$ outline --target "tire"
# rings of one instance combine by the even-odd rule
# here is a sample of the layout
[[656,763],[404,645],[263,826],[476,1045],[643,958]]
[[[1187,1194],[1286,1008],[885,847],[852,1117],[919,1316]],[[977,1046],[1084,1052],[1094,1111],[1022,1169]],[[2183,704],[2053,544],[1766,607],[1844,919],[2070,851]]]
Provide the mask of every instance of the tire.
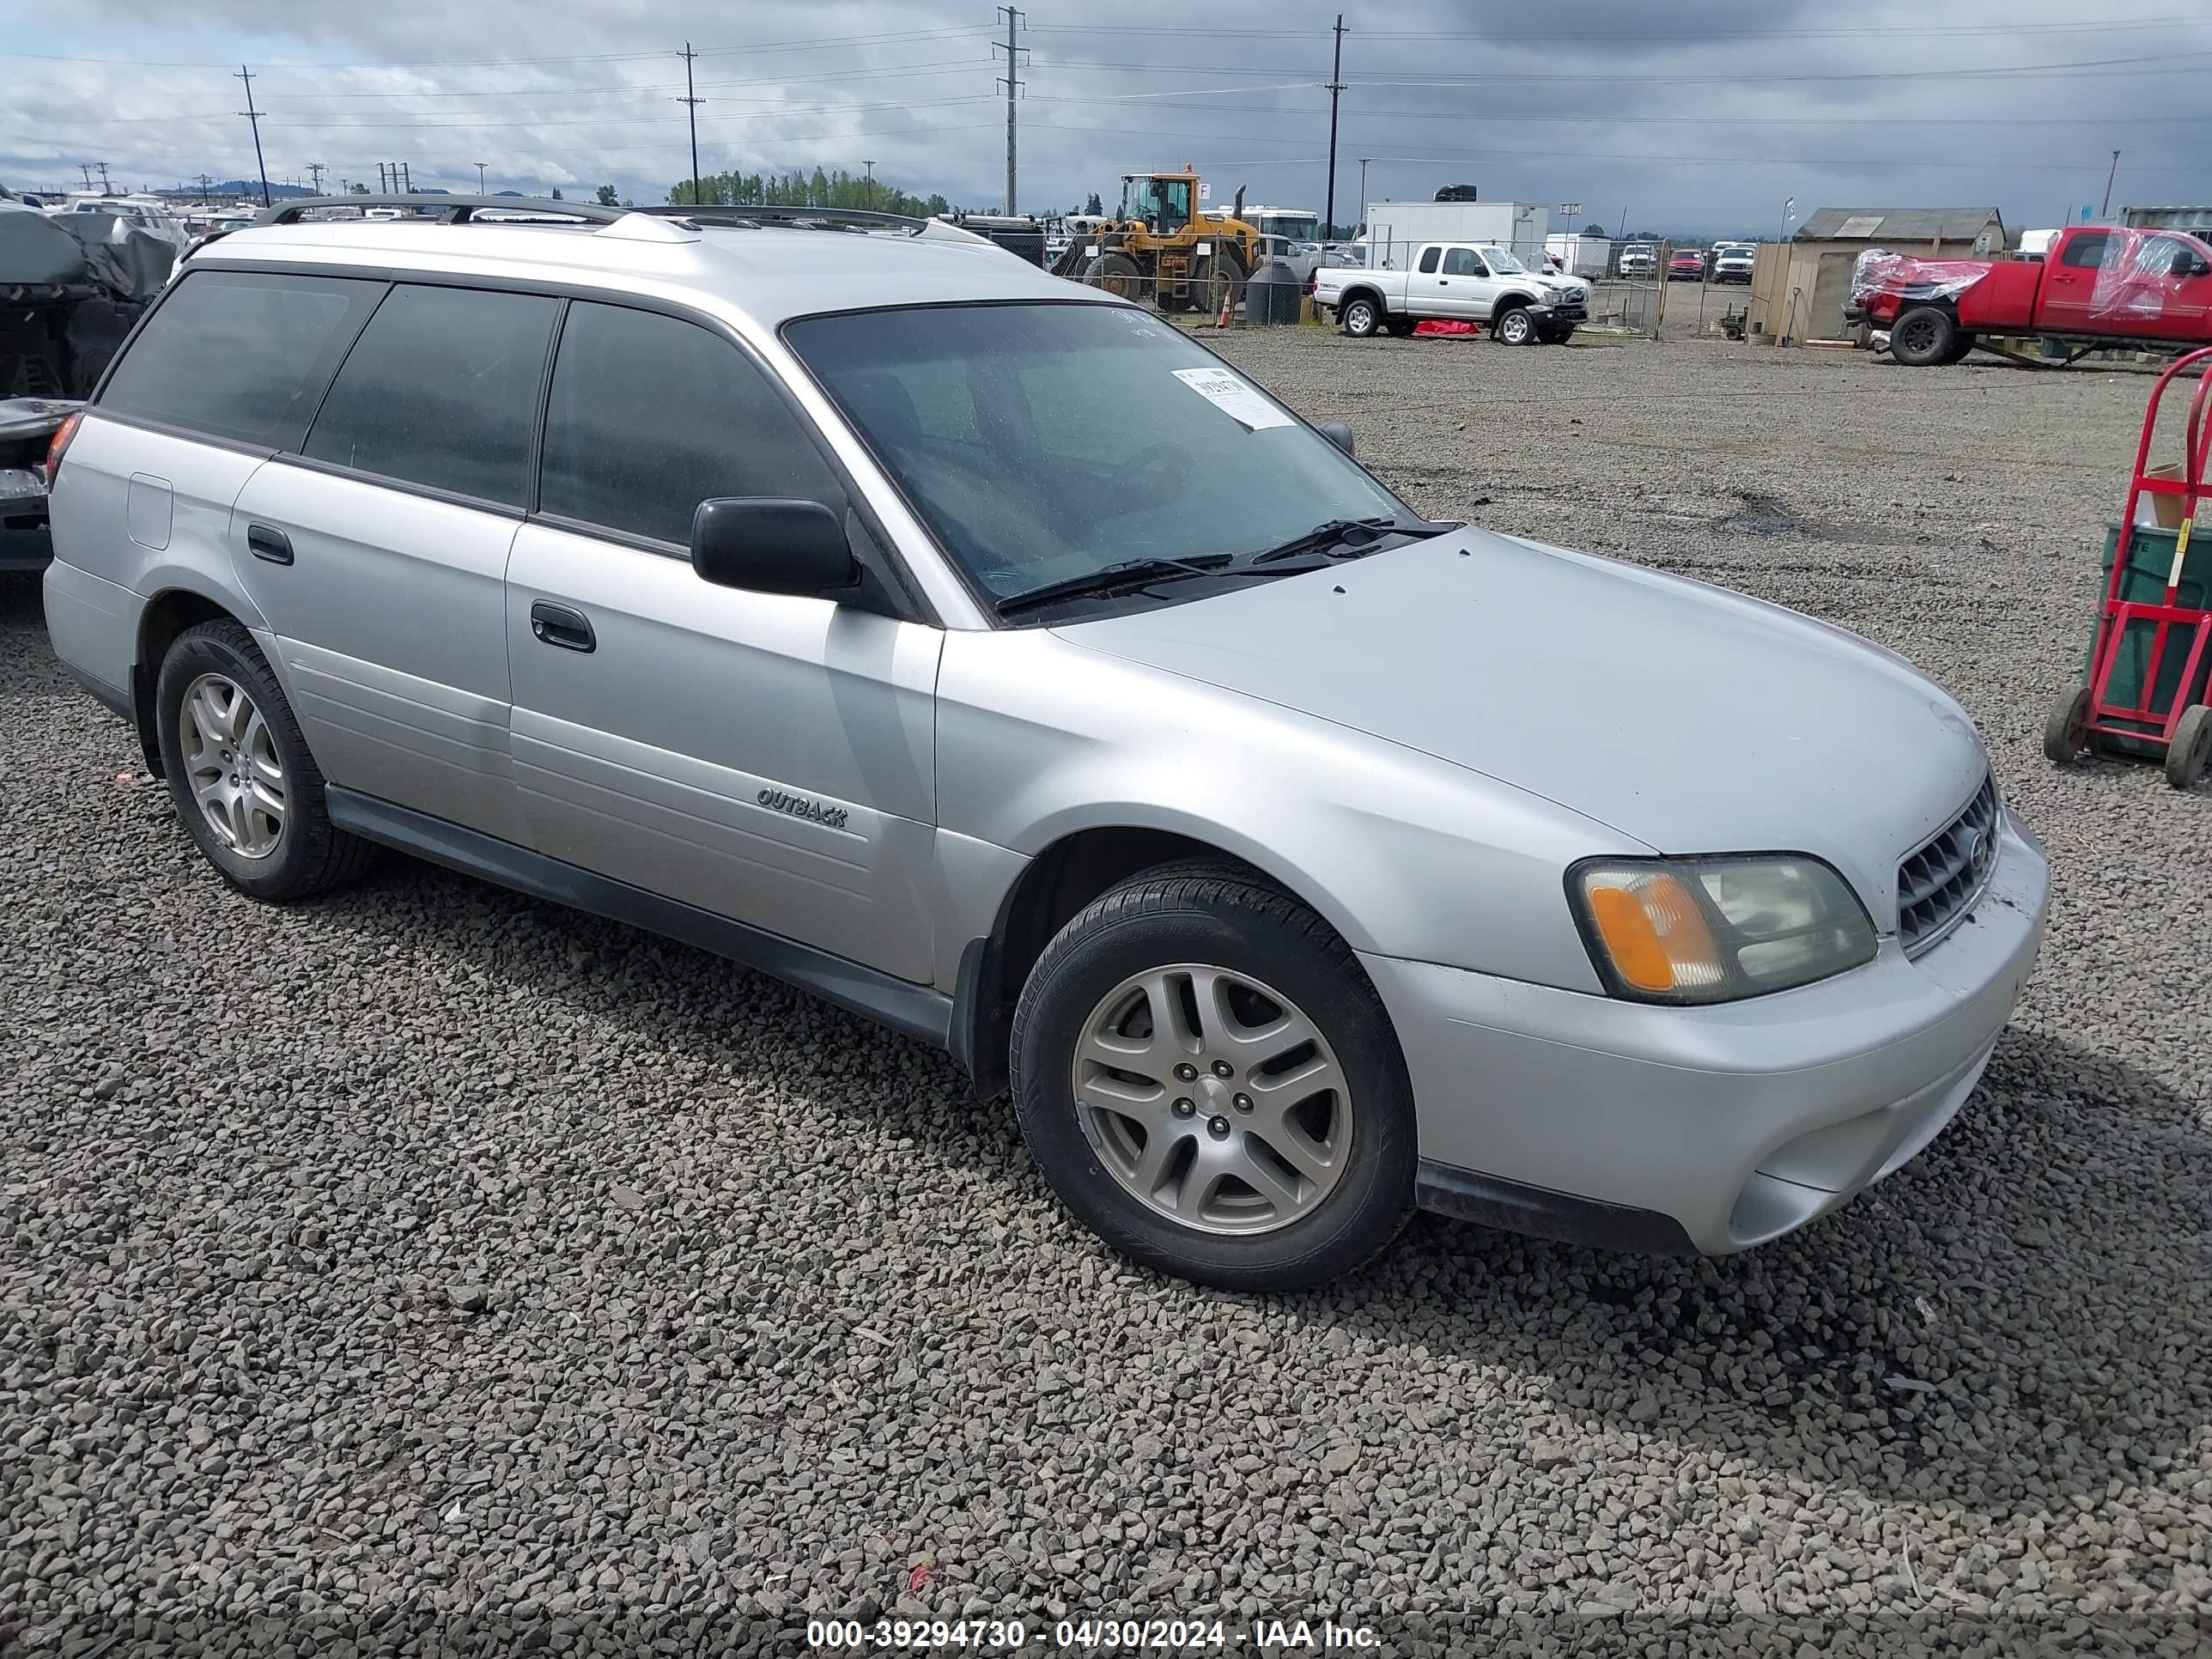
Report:
[[1941,361],[1941,366],[1954,365],[1965,360],[1975,348],[1976,341],[1972,335],[1961,331],[1957,332],[1953,343]]
[[[1133,878],[1077,915],[1048,945],[1021,992],[1011,1035],[1010,1072],[1018,1117],[1039,1169],[1068,1211],[1123,1256],[1157,1271],[1228,1290],[1285,1291],[1317,1285],[1358,1268],[1389,1244],[1413,1214],[1417,1151],[1411,1088],[1388,1015],[1352,952],[1319,916],[1243,866],[1203,859],[1161,866]],[[1269,1024],[1271,1002],[1311,1036],[1278,1056],[1304,1054],[1285,1071],[1331,1064],[1342,1087],[1309,1097],[1272,1121],[1262,1091],[1267,1054],[1226,1060],[1223,1031]],[[1166,1051],[1190,1054],[1190,1079],[1133,1048],[1130,1070],[1118,1073],[1078,1058],[1090,1032],[1124,1045],[1150,1042],[1156,997],[1139,982],[1148,978],[1191,999],[1173,1018],[1200,1039]],[[1287,1122],[1312,1147],[1331,1148],[1322,1179],[1310,1179],[1273,1148]],[[1192,1020],[1200,976],[1217,975],[1228,989],[1210,1016]],[[1135,1094],[1147,1125],[1116,1113]],[[1148,1166],[1155,1133],[1169,1138]]]
[[1233,307],[1238,302],[1245,280],[1244,271],[1233,255],[1224,254],[1218,258],[1211,255],[1197,263],[1194,268],[1191,286],[1193,306],[1201,310],[1209,319],[1218,317],[1225,297]]
[[1951,314],[1937,306],[1922,305],[1907,308],[1894,319],[1890,331],[1890,349],[1893,361],[1908,367],[1939,366],[1944,363],[1960,336],[1956,323]]
[[1499,313],[1492,321],[1491,331],[1492,337],[1503,343],[1516,346],[1536,343],[1538,339],[1537,325],[1525,307],[1514,306]]
[[1553,325],[1540,331],[1539,337],[1541,343],[1547,344],[1564,345],[1571,340],[1576,330],[1577,325],[1570,324],[1562,325]]
[[1413,336],[1418,325],[1417,319],[1392,317],[1386,319],[1384,328],[1389,336],[1395,338],[1408,338]]
[[1142,272],[1135,262],[1124,254],[1109,252],[1094,258],[1085,269],[1083,278],[1085,285],[1102,288],[1121,297],[1142,302],[1147,297],[1143,291]]
[[1339,313],[1340,322],[1344,332],[1355,337],[1370,337],[1386,325],[1386,318],[1379,301],[1368,295],[1359,294],[1345,301]]
[[[155,693],[156,730],[166,781],[187,834],[226,882],[247,896],[279,904],[308,898],[356,878],[373,862],[377,848],[335,828],[326,814],[325,784],[283,690],[246,629],[232,620],[199,623],[177,636],[161,665]],[[194,696],[193,730],[204,735],[227,725],[235,738],[225,747],[186,745],[187,696]],[[262,767],[258,792],[234,816],[221,803],[246,794],[227,785],[233,777],[252,782],[257,761]],[[195,777],[206,780],[215,794],[205,805],[195,786]],[[241,761],[235,774],[222,771],[223,762]]]
[[2056,765],[2069,764],[2088,744],[2087,724],[2092,698],[2087,684],[2076,684],[2063,696],[2051,711],[2045,727],[2043,747],[2046,758]]
[[2192,788],[2203,775],[2209,761],[2212,761],[2212,708],[2199,703],[2185,710],[2177,724],[2166,755],[2165,771],[2169,786],[2182,790]]

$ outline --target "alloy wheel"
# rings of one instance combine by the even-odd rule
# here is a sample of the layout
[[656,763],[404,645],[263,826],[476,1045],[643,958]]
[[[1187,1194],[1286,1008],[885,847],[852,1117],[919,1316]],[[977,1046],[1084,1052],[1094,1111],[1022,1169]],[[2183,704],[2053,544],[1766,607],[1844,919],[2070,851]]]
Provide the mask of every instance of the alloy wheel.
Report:
[[1254,977],[1210,965],[1187,963],[1151,969],[1126,979],[1101,999],[1084,1024],[1074,1051],[1072,1084],[1082,1133],[1115,1181],[1150,1208],[1183,1226],[1210,1234],[1253,1235],[1273,1231],[1308,1215],[1335,1189],[1349,1163],[1355,1121],[1348,1079],[1320,1028],[1283,994]]
[[179,715],[180,750],[191,793],[219,842],[235,855],[252,860],[267,859],[278,847],[288,816],[289,787],[269,724],[239,684],[220,673],[205,673],[195,678],[183,696]]

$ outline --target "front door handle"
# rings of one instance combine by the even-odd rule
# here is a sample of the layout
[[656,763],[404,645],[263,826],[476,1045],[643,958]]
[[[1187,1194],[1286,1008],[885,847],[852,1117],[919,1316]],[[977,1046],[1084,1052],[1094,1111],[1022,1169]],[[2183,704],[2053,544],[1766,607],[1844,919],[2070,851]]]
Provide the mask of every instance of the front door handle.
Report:
[[263,524],[249,524],[246,533],[246,541],[250,552],[256,557],[272,563],[289,566],[295,562],[294,552],[288,537],[280,530]]
[[586,616],[569,607],[544,601],[533,602],[530,612],[532,635],[540,642],[588,654],[596,649],[596,637]]

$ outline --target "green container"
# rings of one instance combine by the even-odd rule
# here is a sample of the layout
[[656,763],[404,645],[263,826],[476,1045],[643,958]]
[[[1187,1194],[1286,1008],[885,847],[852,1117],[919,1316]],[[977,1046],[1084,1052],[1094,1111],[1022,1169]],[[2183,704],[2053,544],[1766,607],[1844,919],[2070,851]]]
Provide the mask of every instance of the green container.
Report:
[[[2127,567],[2118,597],[2125,602],[2162,604],[2179,532],[2151,526],[2136,525],[2130,540]],[[2147,619],[2130,622],[2120,640],[2105,701],[2124,706],[2140,706],[2155,625]],[[2174,600],[2179,606],[2212,609],[2212,534],[2192,537]],[[2182,693],[2181,676],[2192,641],[2187,629],[2169,629],[2150,708],[2165,714]],[[2106,734],[2103,744],[2122,751],[2156,757],[2164,754],[2163,742],[2156,735],[2164,720],[2131,723],[2150,735],[2148,741]],[[2212,641],[2182,704],[2204,701],[2208,675],[2212,675]],[[2116,558],[2120,526],[2110,520],[2101,563],[2107,584]],[[2094,662],[2094,636],[2082,671],[2085,682]]]

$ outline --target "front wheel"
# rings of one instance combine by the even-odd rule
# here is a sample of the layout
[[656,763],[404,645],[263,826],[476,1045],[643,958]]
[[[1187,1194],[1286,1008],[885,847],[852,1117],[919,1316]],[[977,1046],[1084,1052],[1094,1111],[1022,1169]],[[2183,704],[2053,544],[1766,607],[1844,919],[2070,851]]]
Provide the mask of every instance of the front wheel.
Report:
[[1108,252],[1092,260],[1085,271],[1083,281],[1087,285],[1101,288],[1121,298],[1140,301],[1147,297],[1144,293],[1141,272],[1136,263],[1127,256],[1117,252]]
[[1371,337],[1383,325],[1383,314],[1376,302],[1364,296],[1358,296],[1346,302],[1340,313],[1340,325],[1345,332],[1356,337]]
[[1413,1213],[1416,1149],[1410,1085],[1388,1017],[1353,954],[1321,918],[1241,865],[1195,860],[1143,872],[1092,903],[1051,940],[1024,988],[1013,1023],[1010,1062],[1018,1115],[1037,1164],[1067,1209],[1118,1252],[1156,1270],[1231,1290],[1279,1291],[1313,1286],[1356,1269],[1388,1244]]
[[1536,325],[1529,313],[1523,307],[1515,307],[1502,313],[1494,321],[1492,331],[1495,338],[1505,344],[1517,346],[1534,343],[1537,337]]

